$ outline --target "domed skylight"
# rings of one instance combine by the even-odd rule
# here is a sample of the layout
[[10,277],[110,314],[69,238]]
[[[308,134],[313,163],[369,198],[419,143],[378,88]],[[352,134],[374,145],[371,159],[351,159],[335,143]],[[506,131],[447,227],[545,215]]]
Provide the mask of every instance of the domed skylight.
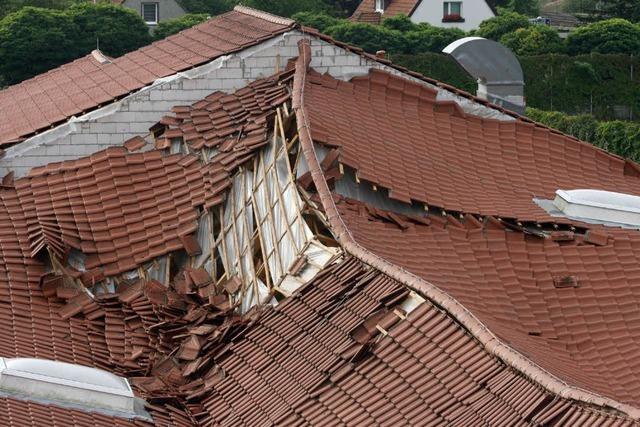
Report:
[[126,417],[149,417],[143,410],[141,414],[136,399],[126,379],[99,369],[78,365],[40,359],[21,358],[11,359],[0,358],[0,392],[21,399],[42,401],[46,403],[68,405],[92,411],[107,412]]

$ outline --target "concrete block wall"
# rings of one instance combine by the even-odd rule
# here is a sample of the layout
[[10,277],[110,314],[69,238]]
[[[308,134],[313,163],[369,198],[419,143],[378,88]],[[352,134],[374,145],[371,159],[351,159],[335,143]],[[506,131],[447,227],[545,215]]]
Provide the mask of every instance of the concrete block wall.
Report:
[[[276,37],[224,59],[220,59],[143,89],[118,102],[69,123],[36,136],[16,146],[7,149],[4,157],[0,160],[0,177],[13,169],[17,177],[26,175],[31,168],[54,162],[79,158],[114,145],[119,145],[133,136],[148,134],[148,129],[176,105],[188,105],[201,99],[215,91],[232,92],[259,78],[270,76],[278,69],[283,70],[289,60],[298,56],[298,40],[311,37],[296,31]],[[370,68],[375,67],[420,83],[427,84],[387,66],[363,57],[311,36],[312,59],[311,66],[319,72],[327,72],[337,78],[347,80],[355,76],[367,74]],[[500,113],[440,89],[439,99],[452,99],[459,103],[466,111],[499,119]]]

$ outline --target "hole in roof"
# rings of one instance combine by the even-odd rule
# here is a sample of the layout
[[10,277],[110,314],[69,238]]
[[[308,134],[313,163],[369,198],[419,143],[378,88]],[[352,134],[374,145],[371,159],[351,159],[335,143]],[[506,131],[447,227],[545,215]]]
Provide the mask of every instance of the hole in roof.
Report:
[[579,189],[575,190],[557,190],[553,204],[564,216],[591,221],[603,222],[603,224],[640,226],[640,197],[628,194],[607,191],[588,189]]
[[53,404],[83,410],[106,413],[110,415],[128,418],[150,418],[143,408],[143,402],[135,397],[127,380],[106,371],[90,367],[42,359],[21,358],[9,359],[0,357],[0,393],[19,399],[36,401],[48,404]]

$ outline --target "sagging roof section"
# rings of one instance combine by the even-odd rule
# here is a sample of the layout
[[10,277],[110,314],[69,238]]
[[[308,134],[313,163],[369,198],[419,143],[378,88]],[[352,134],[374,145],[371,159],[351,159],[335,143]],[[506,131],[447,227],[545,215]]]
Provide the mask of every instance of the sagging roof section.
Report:
[[405,203],[416,202],[449,210],[515,218],[524,221],[549,219],[548,215],[531,201],[533,197],[553,199],[557,188],[592,188],[629,193],[640,193],[640,181],[630,170],[628,162],[591,145],[557,133],[550,129],[517,120],[506,122],[478,117],[464,112],[454,102],[436,101],[436,91],[382,71],[371,70],[369,75],[345,82],[310,71],[305,84],[306,105],[313,141],[335,148],[340,148],[340,162],[354,170],[359,179],[389,190],[389,197]]
[[[550,391],[582,401],[615,408],[635,418],[640,417],[640,410],[633,406],[638,396],[629,396],[626,390],[620,394],[607,387],[594,387],[590,391],[580,388],[581,383],[560,365],[556,366],[556,374],[552,374],[539,366],[545,361],[539,357],[532,357],[528,347],[515,351],[511,346],[517,347],[516,340],[499,336],[477,317],[477,313],[434,285],[429,276],[423,276],[402,267],[403,263],[394,261],[398,258],[390,256],[386,258],[378,254],[359,240],[339,212],[317,156],[313,138],[314,133],[319,126],[321,136],[331,135],[331,127],[336,125],[335,121],[320,122],[313,122],[313,116],[307,110],[323,108],[317,105],[318,97],[312,103],[309,94],[315,90],[313,72],[308,69],[311,53],[308,43],[303,41],[300,45],[300,52],[294,80],[293,100],[303,152],[310,169],[312,179],[322,205],[331,223],[332,230],[343,248],[366,263],[417,290],[445,309],[477,337],[488,350],[519,371],[536,380]],[[358,108],[344,108],[346,119],[356,126],[363,122],[362,117],[369,109],[359,104]],[[375,238],[376,243],[384,246],[392,251],[401,248],[406,242],[393,242],[390,247],[384,233],[380,229]],[[341,88],[344,97],[353,97],[354,89],[334,80],[325,86],[330,90]],[[394,158],[387,159],[382,156],[376,157],[363,167],[374,167],[386,168],[388,164],[394,162]],[[455,123],[463,126],[466,118],[473,123],[474,119],[463,116],[455,108],[447,111],[450,124],[457,116],[461,119]],[[639,320],[635,317],[630,322],[630,338],[627,342],[629,349],[636,346],[633,337]],[[371,127],[359,133],[366,138],[381,132],[374,122],[369,121]],[[592,149],[595,156],[585,155],[585,161],[601,155],[611,162],[616,162],[617,158],[598,150]],[[624,390],[626,381],[623,372],[631,372],[622,363],[620,367],[619,391]],[[562,146],[566,150],[579,148],[584,144],[568,138]],[[493,139],[478,140],[478,147],[487,150],[492,150]],[[418,124],[421,120],[404,120],[400,113],[398,119],[406,129]],[[400,146],[408,140],[390,138],[389,141],[394,141],[393,150],[407,149]],[[398,99],[403,99],[403,91],[391,87],[389,96]],[[416,256],[421,256],[423,251],[429,251],[429,248],[410,248],[414,256],[406,256],[409,260]],[[594,343],[596,357],[604,357],[610,353],[604,348],[600,351]],[[589,325],[597,329],[602,324],[588,321],[585,325],[588,335]],[[606,170],[601,176],[603,182],[608,182],[610,170]],[[427,184],[435,186],[444,181],[442,176]],[[619,352],[618,360],[625,359],[626,350],[619,351],[616,344],[615,349]],[[626,295],[633,294],[633,281],[626,288]],[[624,162],[620,161],[620,170],[618,176],[624,176]],[[368,104],[368,96],[360,96],[360,102]],[[363,86],[367,87],[367,94],[372,83],[364,82]],[[451,160],[455,161],[457,151],[451,153]],[[497,271],[489,270],[493,275],[502,270],[496,267]],[[511,293],[507,289],[506,299],[508,302]],[[603,286],[610,287],[610,282],[604,281]],[[617,331],[618,327],[611,324],[609,327]],[[502,195],[507,198],[510,193],[506,191]],[[469,287],[465,286],[465,291],[469,296]],[[603,310],[610,310],[611,305],[607,305]],[[349,120],[349,114],[358,114]],[[542,306],[541,310],[548,310],[548,306]],[[510,255],[502,253],[501,259]],[[520,167],[520,175],[526,169]],[[516,225],[521,228],[522,224],[516,221]],[[382,109],[388,113],[396,111]],[[398,81],[401,90],[403,83]],[[481,156],[483,151],[476,149]],[[417,152],[411,151],[411,157]],[[459,257],[451,261],[460,261]],[[592,290],[586,290],[590,296]],[[331,105],[325,100],[324,105]],[[474,215],[479,213],[471,210]],[[494,219],[500,225],[500,220]],[[632,404],[620,403],[626,401]]]

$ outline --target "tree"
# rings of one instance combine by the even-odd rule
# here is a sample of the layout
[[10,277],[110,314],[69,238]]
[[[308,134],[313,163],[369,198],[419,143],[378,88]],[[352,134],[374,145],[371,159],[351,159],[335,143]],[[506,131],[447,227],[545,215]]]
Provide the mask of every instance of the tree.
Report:
[[314,0],[244,0],[243,4],[250,7],[284,17],[290,17],[299,12],[314,12],[316,13],[328,11],[328,6],[324,1]]
[[416,25],[416,30],[408,32],[404,34],[406,40],[405,47],[405,53],[412,53],[414,54],[430,52],[440,53],[445,47],[454,41],[464,37],[465,33],[461,29],[436,27],[425,23]]
[[361,0],[325,0],[325,2],[329,7],[329,12],[333,15],[337,17],[347,17],[351,16],[361,2]]
[[540,8],[538,0],[510,0],[507,5],[506,9],[510,11],[529,16],[535,17],[539,14]]
[[239,2],[239,0],[179,0],[179,3],[183,8],[185,10],[191,14],[207,14],[212,16],[221,14],[232,10]]
[[623,18],[633,22],[640,22],[640,0],[607,0],[601,2],[598,6],[599,11],[601,16],[605,18]]
[[406,15],[402,14],[399,14],[389,18],[385,18],[382,22],[382,25],[386,28],[393,30],[397,30],[402,32],[417,31],[418,29],[418,25],[412,22],[410,18]]
[[68,9],[67,13],[71,18],[77,29],[77,33],[73,36],[76,44],[76,49],[81,56],[96,48],[97,41],[101,50],[108,55],[116,57],[150,43],[151,39],[148,28],[137,13],[130,9],[108,3],[81,3]]
[[159,40],[203,22],[209,18],[209,15],[205,14],[187,14],[177,18],[160,22],[156,28],[153,35],[156,40]]
[[640,26],[631,23],[623,19],[616,18],[597,22],[581,27],[570,33],[567,39],[567,50],[571,55],[585,54],[593,52],[606,53],[640,54]]
[[342,23],[340,19],[333,17],[325,13],[299,12],[292,16],[292,19],[296,20],[299,23],[306,26],[311,27],[323,32],[328,28],[335,25]]
[[67,8],[76,2],[78,0],[0,0],[0,19],[9,14],[17,11],[24,7],[28,6],[42,8],[61,10]]
[[497,16],[481,22],[478,29],[475,34],[478,36],[498,41],[505,34],[513,32],[519,28],[526,28],[531,26],[527,17],[518,13],[510,12],[506,12]]
[[74,35],[78,32],[72,18],[68,14],[58,11],[40,8],[26,7],[19,11],[8,15],[0,21],[0,75],[4,76],[7,84],[14,84],[28,78],[70,61],[79,56]]
[[359,23],[344,22],[326,29],[326,33],[336,39],[352,45],[358,46],[370,53],[374,53],[380,50],[385,50],[389,52],[404,52],[406,48],[406,41],[402,33],[396,30],[389,29],[382,26]]
[[516,55],[523,56],[537,55],[549,53],[562,53],[564,49],[563,41],[555,30],[545,25],[536,25],[524,28],[520,28],[510,33],[503,35],[500,40],[501,43],[511,49]]

